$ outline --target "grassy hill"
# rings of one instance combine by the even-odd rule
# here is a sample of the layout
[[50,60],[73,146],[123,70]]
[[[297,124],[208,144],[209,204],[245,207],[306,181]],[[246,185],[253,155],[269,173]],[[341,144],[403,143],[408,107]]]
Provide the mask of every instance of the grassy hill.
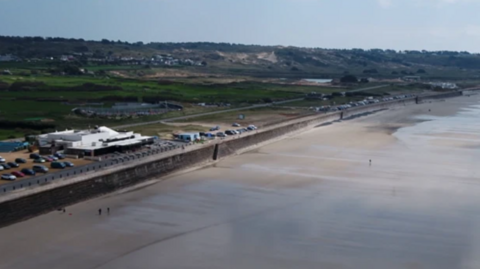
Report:
[[[175,69],[190,73],[218,74],[238,76],[302,78],[307,77],[339,77],[346,73],[374,77],[395,77],[420,74],[425,77],[438,78],[477,78],[480,74],[480,55],[466,52],[457,52],[441,51],[435,52],[421,51],[367,50],[356,49],[350,50],[246,45],[202,42],[198,43],[131,43],[119,41],[88,41],[81,39],[47,38],[36,37],[0,37],[0,55],[12,54],[24,61],[29,60],[44,68],[53,65],[45,59],[58,59],[63,55],[73,55],[76,64],[95,70],[123,70],[126,75],[135,75],[139,72],[127,72],[132,69],[137,70],[146,64],[149,69]],[[193,66],[188,64],[160,65],[151,65],[147,62],[159,55],[168,56],[181,61],[188,60],[203,64]],[[121,59],[132,58],[135,64]]]

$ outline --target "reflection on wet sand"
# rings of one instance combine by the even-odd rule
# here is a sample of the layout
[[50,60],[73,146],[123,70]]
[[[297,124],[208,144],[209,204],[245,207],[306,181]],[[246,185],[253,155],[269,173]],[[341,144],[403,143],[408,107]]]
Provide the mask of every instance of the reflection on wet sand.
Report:
[[[480,106],[471,106],[467,109],[459,109],[479,102],[478,97],[452,99],[445,103],[428,104],[403,108],[346,122],[325,126],[242,155],[227,159],[209,168],[178,176],[161,183],[137,191],[100,198],[68,208],[72,216],[55,212],[0,230],[1,268],[269,268],[474,268],[479,268],[480,240],[480,183],[479,125]],[[98,217],[95,212],[100,207],[113,209],[110,215]],[[427,114],[419,118],[412,117],[420,114]]]

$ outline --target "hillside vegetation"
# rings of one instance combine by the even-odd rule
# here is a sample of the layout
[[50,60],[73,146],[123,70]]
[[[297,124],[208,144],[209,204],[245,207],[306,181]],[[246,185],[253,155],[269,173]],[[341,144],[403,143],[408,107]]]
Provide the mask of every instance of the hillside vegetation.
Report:
[[[128,69],[124,66],[133,65],[148,68],[175,68],[182,71],[261,77],[306,77],[310,76],[339,77],[346,73],[375,77],[396,77],[408,75],[419,75],[435,78],[453,78],[478,77],[480,69],[480,55],[466,52],[440,51],[433,52],[425,51],[400,51],[376,49],[369,50],[355,49],[349,50],[247,45],[203,42],[193,43],[131,43],[119,41],[88,41],[81,39],[29,37],[0,37],[0,55],[15,55],[19,60],[42,63],[48,59],[52,61],[66,55],[73,55],[68,61],[73,61],[80,66],[88,67],[98,70],[117,70]],[[179,61],[172,64],[155,66],[151,61],[157,57],[168,57]]]

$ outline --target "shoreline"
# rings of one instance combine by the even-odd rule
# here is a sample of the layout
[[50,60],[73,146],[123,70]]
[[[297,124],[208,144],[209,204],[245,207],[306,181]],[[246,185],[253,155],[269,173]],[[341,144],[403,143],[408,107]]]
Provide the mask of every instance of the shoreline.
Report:
[[[451,150],[439,152],[411,147],[399,138],[373,127],[387,124],[413,126],[411,118],[433,108],[435,113],[454,118],[459,110],[456,106],[471,100],[465,99],[450,99],[457,101],[399,108],[319,128],[312,128],[305,132],[242,154],[223,159],[213,166],[171,177],[159,184],[148,184],[132,189],[124,189],[67,207],[67,214],[53,212],[0,229],[0,237],[4,238],[0,250],[6,257],[0,261],[0,268],[71,268],[126,269],[142,263],[142,268],[256,268],[310,268],[314,266],[332,264],[333,268],[399,268],[414,259],[428,268],[459,268],[443,258],[452,256],[453,261],[462,254],[455,248],[438,251],[445,242],[458,242],[453,247],[468,244],[465,226],[472,209],[460,207],[459,197],[471,202],[472,206],[477,204],[476,185],[461,185],[456,181],[452,182],[457,167],[467,168],[469,155],[450,166],[443,165],[458,155],[446,156]],[[98,216],[97,209],[112,208],[110,215]],[[349,260],[337,255],[339,249],[348,254]],[[466,213],[461,218],[452,220],[452,214]],[[399,251],[405,253],[405,258],[390,255]],[[449,229],[449,224],[455,224],[463,229]],[[370,260],[382,264],[369,264]],[[370,167],[368,159],[374,160]]]
[[[213,145],[191,146],[199,152],[208,152],[208,148],[214,146],[213,160],[209,159],[199,159],[192,162],[185,157],[191,163],[183,167],[175,164],[164,173],[161,169],[160,176],[154,174],[152,168],[159,166],[153,163],[151,168],[138,168],[136,163],[129,163],[124,167],[126,179],[117,178],[115,170],[103,170],[77,178],[74,184],[72,180],[47,185],[41,188],[35,188],[31,190],[17,192],[13,195],[0,196],[0,207],[4,208],[2,216],[5,222],[2,226],[10,225],[57,209],[111,193],[126,188],[134,191],[135,185],[140,184],[140,188],[147,184],[154,184],[173,177],[214,165],[224,158],[245,153],[290,137],[294,137],[311,129],[327,123],[338,122],[335,118],[339,115],[347,120],[366,116],[387,109],[405,108],[407,100],[383,103],[354,110],[344,111],[340,113],[323,114],[310,116],[283,123],[250,135],[218,142]],[[29,199],[33,193],[37,195],[31,199],[40,200],[44,194],[51,206],[41,209],[33,207],[27,210],[32,212],[18,219],[19,214],[17,207],[25,203],[24,199]],[[167,165],[176,163],[177,153],[180,158],[196,151],[169,153],[170,157],[161,156],[161,159],[151,158],[153,162],[159,160]],[[128,168],[133,171],[135,180],[131,180],[131,172],[127,172]],[[89,182],[95,188],[87,191]],[[123,180],[128,180],[127,185],[123,184]],[[69,192],[75,196],[65,196]],[[52,194],[45,193],[48,188]],[[285,131],[278,132],[282,127]],[[217,159],[217,147],[219,156]],[[414,105],[418,107],[422,105]]]

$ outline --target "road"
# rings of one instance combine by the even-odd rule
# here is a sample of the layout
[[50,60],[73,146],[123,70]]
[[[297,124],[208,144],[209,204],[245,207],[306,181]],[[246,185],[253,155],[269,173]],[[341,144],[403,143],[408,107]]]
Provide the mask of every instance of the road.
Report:
[[197,114],[178,117],[164,119],[152,121],[136,123],[128,124],[124,125],[116,126],[113,128],[119,129],[128,128],[145,125],[155,124],[168,122],[189,119],[204,116],[236,111],[248,110],[257,108],[266,107],[273,105],[281,104],[299,101],[304,100],[304,98],[296,98],[298,99],[293,99],[277,102],[265,104],[261,104],[245,107],[235,108],[217,111],[208,112],[204,113]]
[[380,86],[376,86],[364,88],[358,89],[347,91],[348,92],[358,92],[371,90],[383,88],[390,86],[388,85],[378,85]]

